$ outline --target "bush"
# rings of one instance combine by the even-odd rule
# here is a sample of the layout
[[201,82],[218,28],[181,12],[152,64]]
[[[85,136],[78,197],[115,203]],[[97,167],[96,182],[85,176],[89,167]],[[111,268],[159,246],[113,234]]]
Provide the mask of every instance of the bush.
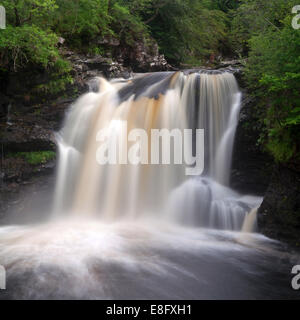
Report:
[[274,157],[277,162],[299,162],[300,120],[300,93],[299,89],[300,73],[300,32],[291,28],[291,16],[289,15],[281,20],[282,25],[280,28],[272,26],[263,34],[252,36],[249,42],[250,52],[246,72],[249,86],[253,89],[254,94],[258,97],[260,106],[265,109],[264,118],[264,122],[267,129],[261,140]]
[[34,25],[24,25],[17,27],[9,26],[0,32],[0,53],[1,57],[0,64],[2,68],[9,69],[16,71],[29,64],[37,64],[44,68],[46,68],[55,63],[59,56],[56,46],[57,41],[57,37],[52,31],[44,31]]

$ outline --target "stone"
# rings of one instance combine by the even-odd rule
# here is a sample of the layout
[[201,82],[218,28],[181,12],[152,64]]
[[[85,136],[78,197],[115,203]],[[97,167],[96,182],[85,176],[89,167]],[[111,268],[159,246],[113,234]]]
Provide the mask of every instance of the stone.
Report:
[[281,164],[275,166],[270,183],[266,192],[263,202],[258,211],[258,226],[260,231],[269,237],[287,242],[288,243],[299,250],[300,248],[300,170]]

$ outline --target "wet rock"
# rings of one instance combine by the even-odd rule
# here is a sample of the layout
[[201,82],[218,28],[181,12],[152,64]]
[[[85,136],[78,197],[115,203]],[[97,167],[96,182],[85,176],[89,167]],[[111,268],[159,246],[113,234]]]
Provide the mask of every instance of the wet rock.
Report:
[[73,100],[69,98],[55,100],[44,105],[25,106],[17,103],[12,104],[9,117],[9,124],[6,118],[0,119],[0,144],[2,147],[0,154],[3,152],[18,152],[41,151],[52,151],[56,149],[55,142],[54,132],[59,130],[62,124],[66,110]]
[[[258,110],[256,100],[244,89],[242,105],[239,122],[237,129],[234,148],[231,178],[231,184],[233,188],[244,193],[251,193],[264,196],[263,202],[258,211],[258,225],[259,231],[269,237],[286,242],[299,250],[300,246],[300,174],[299,167],[283,165],[275,165],[272,157],[262,150],[262,147],[257,143],[259,139],[262,128],[260,122],[262,110]],[[235,75],[241,87],[245,88],[245,82],[243,78],[243,68],[240,68],[238,73]]]
[[258,212],[258,226],[260,231],[269,237],[281,240],[289,243],[300,250],[300,172],[283,165],[277,165],[274,169],[270,183],[261,206]]
[[231,179],[231,187],[243,193],[247,193],[259,195],[263,195],[268,187],[272,172],[273,164],[272,158],[262,150],[262,147],[258,143],[261,131],[259,117],[255,110],[256,102],[245,90],[243,93],[242,105],[237,129],[236,133],[233,153]]
[[15,123],[7,127],[2,130],[0,142],[5,151],[16,152],[40,151],[44,150],[46,151],[51,150],[55,150],[55,140],[52,131],[46,128],[44,128],[38,125],[26,123],[23,121],[16,121]]
[[167,71],[171,69],[171,66],[167,62],[164,56],[159,54],[158,46],[156,42],[152,40],[149,44],[145,39],[137,41],[134,48],[127,48],[122,52],[121,56],[132,68],[134,72],[148,72],[163,71]]
[[92,56],[79,54],[69,50],[67,51],[62,51],[63,56],[69,61],[73,67],[73,76],[75,81],[75,85],[77,88],[79,93],[83,93],[88,89],[86,83],[90,80],[95,77],[104,77],[108,79],[117,77],[121,77],[125,72],[130,73],[131,69],[130,68],[126,68],[120,63],[109,58],[98,55]]
[[97,41],[98,44],[103,46],[112,47],[118,47],[120,44],[120,40],[114,37],[110,36],[106,36],[99,38]]
[[243,67],[245,64],[246,60],[244,59],[241,60],[235,59],[232,60],[220,61],[216,67],[216,69],[230,67],[238,68],[239,67]]
[[2,93],[0,91],[0,118],[6,118],[7,116],[8,110],[8,106],[10,102],[10,101],[9,97],[8,97]]
[[59,37],[58,40],[58,45],[62,46],[65,42],[65,39],[63,37]]

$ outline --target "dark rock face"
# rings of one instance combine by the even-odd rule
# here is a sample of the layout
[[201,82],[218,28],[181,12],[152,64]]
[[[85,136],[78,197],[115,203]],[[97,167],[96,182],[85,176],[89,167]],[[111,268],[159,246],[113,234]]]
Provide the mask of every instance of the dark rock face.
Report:
[[163,55],[159,55],[158,45],[154,40],[149,43],[144,39],[137,40],[134,47],[123,46],[118,42],[115,43],[113,39],[102,39],[100,43],[105,44],[112,49],[112,53],[110,57],[98,55],[95,56],[89,55],[78,54],[66,49],[62,49],[61,52],[65,59],[69,60],[73,66],[73,73],[76,82],[81,84],[84,87],[88,80],[94,77],[101,76],[108,79],[120,77],[129,78],[133,72],[150,72],[171,70],[172,68],[167,62]]
[[[37,71],[32,72],[29,70],[24,72],[19,78],[16,74],[8,75],[7,81],[7,85],[1,96],[0,105],[0,217],[19,199],[19,195],[27,184],[31,184],[32,179],[39,179],[44,175],[48,175],[54,172],[55,164],[54,160],[32,164],[27,161],[24,157],[17,153],[52,151],[56,151],[54,132],[60,129],[64,117],[65,111],[73,99],[62,99],[50,96],[46,100],[40,96],[35,96],[30,93],[32,89],[40,79],[42,81],[47,81],[46,79],[42,80],[43,75],[39,75]],[[23,79],[27,77],[26,81]]]
[[50,174],[54,172],[55,164],[55,160],[34,164],[30,164],[26,159],[21,156],[17,156],[17,153],[52,151],[56,149],[53,131],[58,129],[59,125],[63,118],[65,105],[61,103],[54,106],[50,105],[41,107],[36,106],[30,108],[26,108],[26,111],[19,109],[17,105],[12,106],[8,121],[7,116],[0,118],[0,212],[0,216],[4,214],[19,198],[19,194],[27,184],[30,184],[33,179],[40,179],[41,176]]
[[3,129],[1,137],[2,148],[6,151],[17,152],[44,151],[55,150],[55,144],[53,135],[51,130],[47,128],[41,126],[41,125],[25,121],[23,120],[18,120]]
[[79,90],[79,92],[87,91],[88,87],[87,86],[87,81],[95,77],[104,77],[108,79],[119,77],[123,77],[126,73],[131,72],[128,68],[126,68],[121,64],[115,61],[110,58],[104,57],[100,55],[87,55],[79,54],[69,50],[62,50],[61,52],[64,58],[70,62],[73,67],[73,71],[72,74],[75,80],[75,84]]
[[300,248],[300,172],[291,169],[282,165],[277,165],[273,172],[270,184],[265,195],[264,200],[258,212],[258,225],[261,232],[270,237],[284,241],[289,243],[296,247]]
[[153,38],[149,37],[146,38],[141,34],[134,39],[134,45],[128,45],[124,39],[119,40],[109,36],[99,39],[98,43],[106,49],[106,51],[111,53],[110,56],[116,63],[123,66],[127,71],[138,72],[144,72],[167,71],[173,68],[168,64],[168,63],[163,55],[160,54],[157,42]]
[[[299,168],[293,166],[292,168],[282,165],[275,165],[273,160],[257,143],[261,130],[259,110],[256,107],[256,101],[246,92],[244,92],[240,117],[235,139],[231,178],[231,186],[238,191],[245,193],[256,194],[264,196],[263,202],[258,211],[258,227],[260,232],[271,238],[283,241],[295,247],[300,248],[300,175]],[[237,74],[237,79],[241,87],[245,86],[243,79],[242,71]]]
[[7,96],[0,92],[0,118],[1,118],[6,116],[8,112],[9,98]]
[[170,70],[171,66],[167,62],[163,55],[159,54],[158,46],[156,42],[152,41],[147,45],[145,40],[141,40],[143,41],[138,41],[133,49],[127,48],[122,51],[120,55],[121,61],[125,61],[125,65],[130,65],[134,72],[146,72],[165,71]]
[[247,193],[260,195],[264,195],[269,183],[272,172],[273,162],[269,155],[262,151],[261,147],[257,145],[257,142],[260,134],[259,119],[255,111],[255,100],[245,91],[243,95],[242,105],[239,122],[236,133],[233,155],[231,178],[231,187],[243,193]]
[[52,131],[57,131],[61,126],[65,113],[66,108],[68,107],[73,100],[71,99],[59,99],[54,101],[49,101],[43,105],[25,106],[19,103],[14,103],[12,102],[8,113],[0,117],[0,141],[2,148],[1,152],[13,152],[46,151],[51,151],[55,150],[55,139]]

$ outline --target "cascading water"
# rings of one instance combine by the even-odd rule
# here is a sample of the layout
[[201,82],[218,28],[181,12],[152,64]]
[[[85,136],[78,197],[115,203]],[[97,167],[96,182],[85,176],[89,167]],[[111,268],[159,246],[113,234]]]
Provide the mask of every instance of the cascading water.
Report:
[[[141,75],[129,80],[115,80],[108,82],[102,78],[91,82],[91,92],[84,95],[69,109],[63,129],[57,135],[59,157],[53,210],[47,223],[33,225],[0,227],[0,262],[8,271],[6,298],[51,298],[148,299],[255,298],[278,297],[277,286],[285,290],[285,266],[274,264],[278,252],[276,243],[260,235],[249,233],[243,237],[241,230],[249,232],[255,223],[256,210],[262,198],[251,196],[243,196],[230,189],[229,182],[232,149],[240,106],[241,96],[234,76],[228,72],[168,72]],[[194,170],[190,163],[172,162],[165,164],[162,160],[170,154],[170,159],[183,150],[175,142],[176,136],[172,137],[169,150],[162,143],[156,151],[161,156],[153,164],[151,151],[153,138],[151,131],[179,129],[182,134],[188,129],[193,129],[193,140],[184,140],[184,146],[191,158],[200,154],[201,175],[193,176],[185,174]],[[104,145],[108,148],[117,141],[118,150],[113,154],[118,160],[116,164],[100,165],[96,156]],[[130,138],[129,131],[141,127],[146,133],[146,157],[141,156],[141,137]],[[204,129],[204,138],[197,140],[196,129]],[[101,141],[99,132],[106,132],[106,142]],[[126,163],[130,155],[137,159],[136,163]]]
[[[116,81],[109,83],[100,78],[100,89],[98,93],[90,92],[77,101],[68,114],[64,129],[58,134],[59,156],[58,175],[55,202],[55,213],[59,215],[63,212],[72,215],[88,216],[93,215],[103,219],[113,219],[151,217],[164,218],[196,226],[208,226],[231,230],[239,230],[248,211],[259,204],[260,198],[241,197],[228,188],[233,142],[239,112],[241,96],[234,76],[229,73],[212,74],[194,73],[187,75],[178,72],[150,74],[128,81]],[[128,136],[121,131],[124,123],[130,128],[142,128],[150,134],[151,129],[192,129],[203,128],[205,136],[204,152],[205,156],[205,177],[191,178],[185,175],[185,164],[148,164],[126,165],[120,160],[126,158],[131,145],[127,142]],[[97,132],[109,127],[108,140],[115,136],[120,142],[119,164],[100,166],[95,159],[99,145],[96,141]],[[176,150],[177,145],[173,143],[171,147]],[[194,143],[193,150],[198,147]]]

